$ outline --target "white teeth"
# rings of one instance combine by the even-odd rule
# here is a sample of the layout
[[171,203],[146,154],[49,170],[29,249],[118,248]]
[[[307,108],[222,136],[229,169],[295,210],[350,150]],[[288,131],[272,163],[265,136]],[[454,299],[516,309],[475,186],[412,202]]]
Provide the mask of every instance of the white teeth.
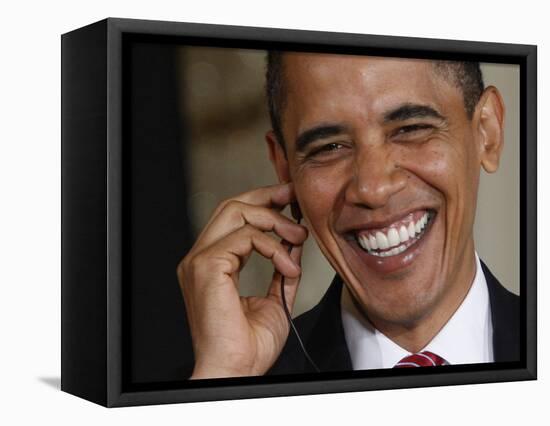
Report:
[[376,231],[376,237],[378,248],[382,250],[387,250],[385,249],[389,248],[389,243],[387,238],[382,232],[378,231],[377,233]]
[[[416,223],[410,222],[408,226],[402,225],[399,229],[395,228],[390,228],[386,234],[380,231],[376,231],[375,235],[369,234],[365,234],[358,236],[357,240],[360,246],[371,254],[380,257],[394,256],[406,250],[411,244],[405,245],[404,243],[418,236],[427,225],[429,218],[429,214],[425,213]],[[374,250],[384,250],[379,253]]]
[[398,232],[395,228],[391,228],[388,232],[387,237],[389,244],[390,247],[397,246],[400,242],[400,237]]
[[372,250],[376,250],[378,248],[377,239],[373,235],[369,235],[368,240],[369,238],[369,246],[370,246]]
[[380,257],[384,257],[393,256],[401,253],[406,250],[407,247],[405,245],[401,245],[399,246],[387,251],[378,253],[374,252],[371,252],[371,254]]
[[413,222],[410,222],[407,230],[410,238],[414,238],[414,237],[416,233],[415,226]]
[[378,249],[377,239],[372,235],[369,236],[369,241],[371,249],[376,250],[374,249]]
[[428,215],[426,212],[418,221],[415,225],[415,229],[417,233],[420,233],[424,228],[427,223],[428,219]]
[[401,227],[399,230],[399,234],[400,240],[401,242],[405,242],[409,240],[409,234],[406,227],[405,226],[401,226]]
[[360,238],[362,238],[364,247],[368,250],[372,250],[371,249],[368,237],[365,235],[364,235]]
[[364,236],[363,235],[359,235],[361,236],[358,236],[357,241],[361,247],[365,250],[368,250],[367,246],[365,244],[365,240],[366,240]]

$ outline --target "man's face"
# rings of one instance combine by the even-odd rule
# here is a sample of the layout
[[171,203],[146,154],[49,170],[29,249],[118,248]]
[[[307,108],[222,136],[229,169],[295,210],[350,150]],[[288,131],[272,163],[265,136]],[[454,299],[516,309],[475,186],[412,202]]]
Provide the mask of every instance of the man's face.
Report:
[[286,150],[286,165],[279,165],[293,182],[301,210],[322,251],[372,318],[409,326],[433,313],[435,307],[459,293],[458,284],[471,279],[474,249],[472,233],[480,168],[480,154],[476,123],[467,117],[461,91],[436,72],[431,61],[310,54],[286,54],[284,59],[286,100],[282,118]]

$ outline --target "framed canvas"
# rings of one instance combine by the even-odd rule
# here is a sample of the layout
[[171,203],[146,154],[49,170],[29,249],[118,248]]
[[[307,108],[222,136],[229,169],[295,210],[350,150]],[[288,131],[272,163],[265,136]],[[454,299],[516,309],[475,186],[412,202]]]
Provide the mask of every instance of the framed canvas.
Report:
[[120,406],[480,383],[536,379],[536,46],[110,18],[62,35],[62,390],[109,407]]

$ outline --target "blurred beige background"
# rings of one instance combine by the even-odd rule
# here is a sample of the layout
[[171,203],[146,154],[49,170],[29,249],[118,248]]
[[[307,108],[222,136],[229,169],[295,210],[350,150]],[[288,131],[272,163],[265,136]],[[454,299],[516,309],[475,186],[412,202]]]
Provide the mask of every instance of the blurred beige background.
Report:
[[[188,137],[191,142],[183,145],[189,183],[189,215],[197,235],[221,200],[253,188],[278,182],[269,160],[264,136],[270,125],[264,91],[265,51],[195,47],[182,47],[179,56],[181,75],[182,118],[187,124]],[[476,246],[479,254],[504,286],[519,294],[519,67],[515,65],[482,64],[485,85],[494,85],[500,89],[507,107],[504,151],[500,171],[491,175],[482,172],[475,229]],[[314,306],[320,300],[331,281],[334,273],[311,237],[306,244],[302,261],[303,275],[293,315],[298,315]],[[241,295],[265,294],[273,271],[271,263],[254,253],[241,275]]]

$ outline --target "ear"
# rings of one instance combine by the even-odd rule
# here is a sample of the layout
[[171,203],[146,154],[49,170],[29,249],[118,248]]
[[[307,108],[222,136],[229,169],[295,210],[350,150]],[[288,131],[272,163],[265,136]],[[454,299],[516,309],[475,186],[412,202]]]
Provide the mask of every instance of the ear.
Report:
[[291,180],[288,161],[287,158],[286,153],[281,143],[280,144],[272,129],[266,133],[265,138],[268,145],[270,159],[274,167],[278,177],[280,183],[290,182]]
[[504,130],[505,106],[500,93],[494,86],[490,86],[485,89],[476,108],[478,140],[481,165],[489,173],[494,173],[498,170],[501,155],[504,144]]

